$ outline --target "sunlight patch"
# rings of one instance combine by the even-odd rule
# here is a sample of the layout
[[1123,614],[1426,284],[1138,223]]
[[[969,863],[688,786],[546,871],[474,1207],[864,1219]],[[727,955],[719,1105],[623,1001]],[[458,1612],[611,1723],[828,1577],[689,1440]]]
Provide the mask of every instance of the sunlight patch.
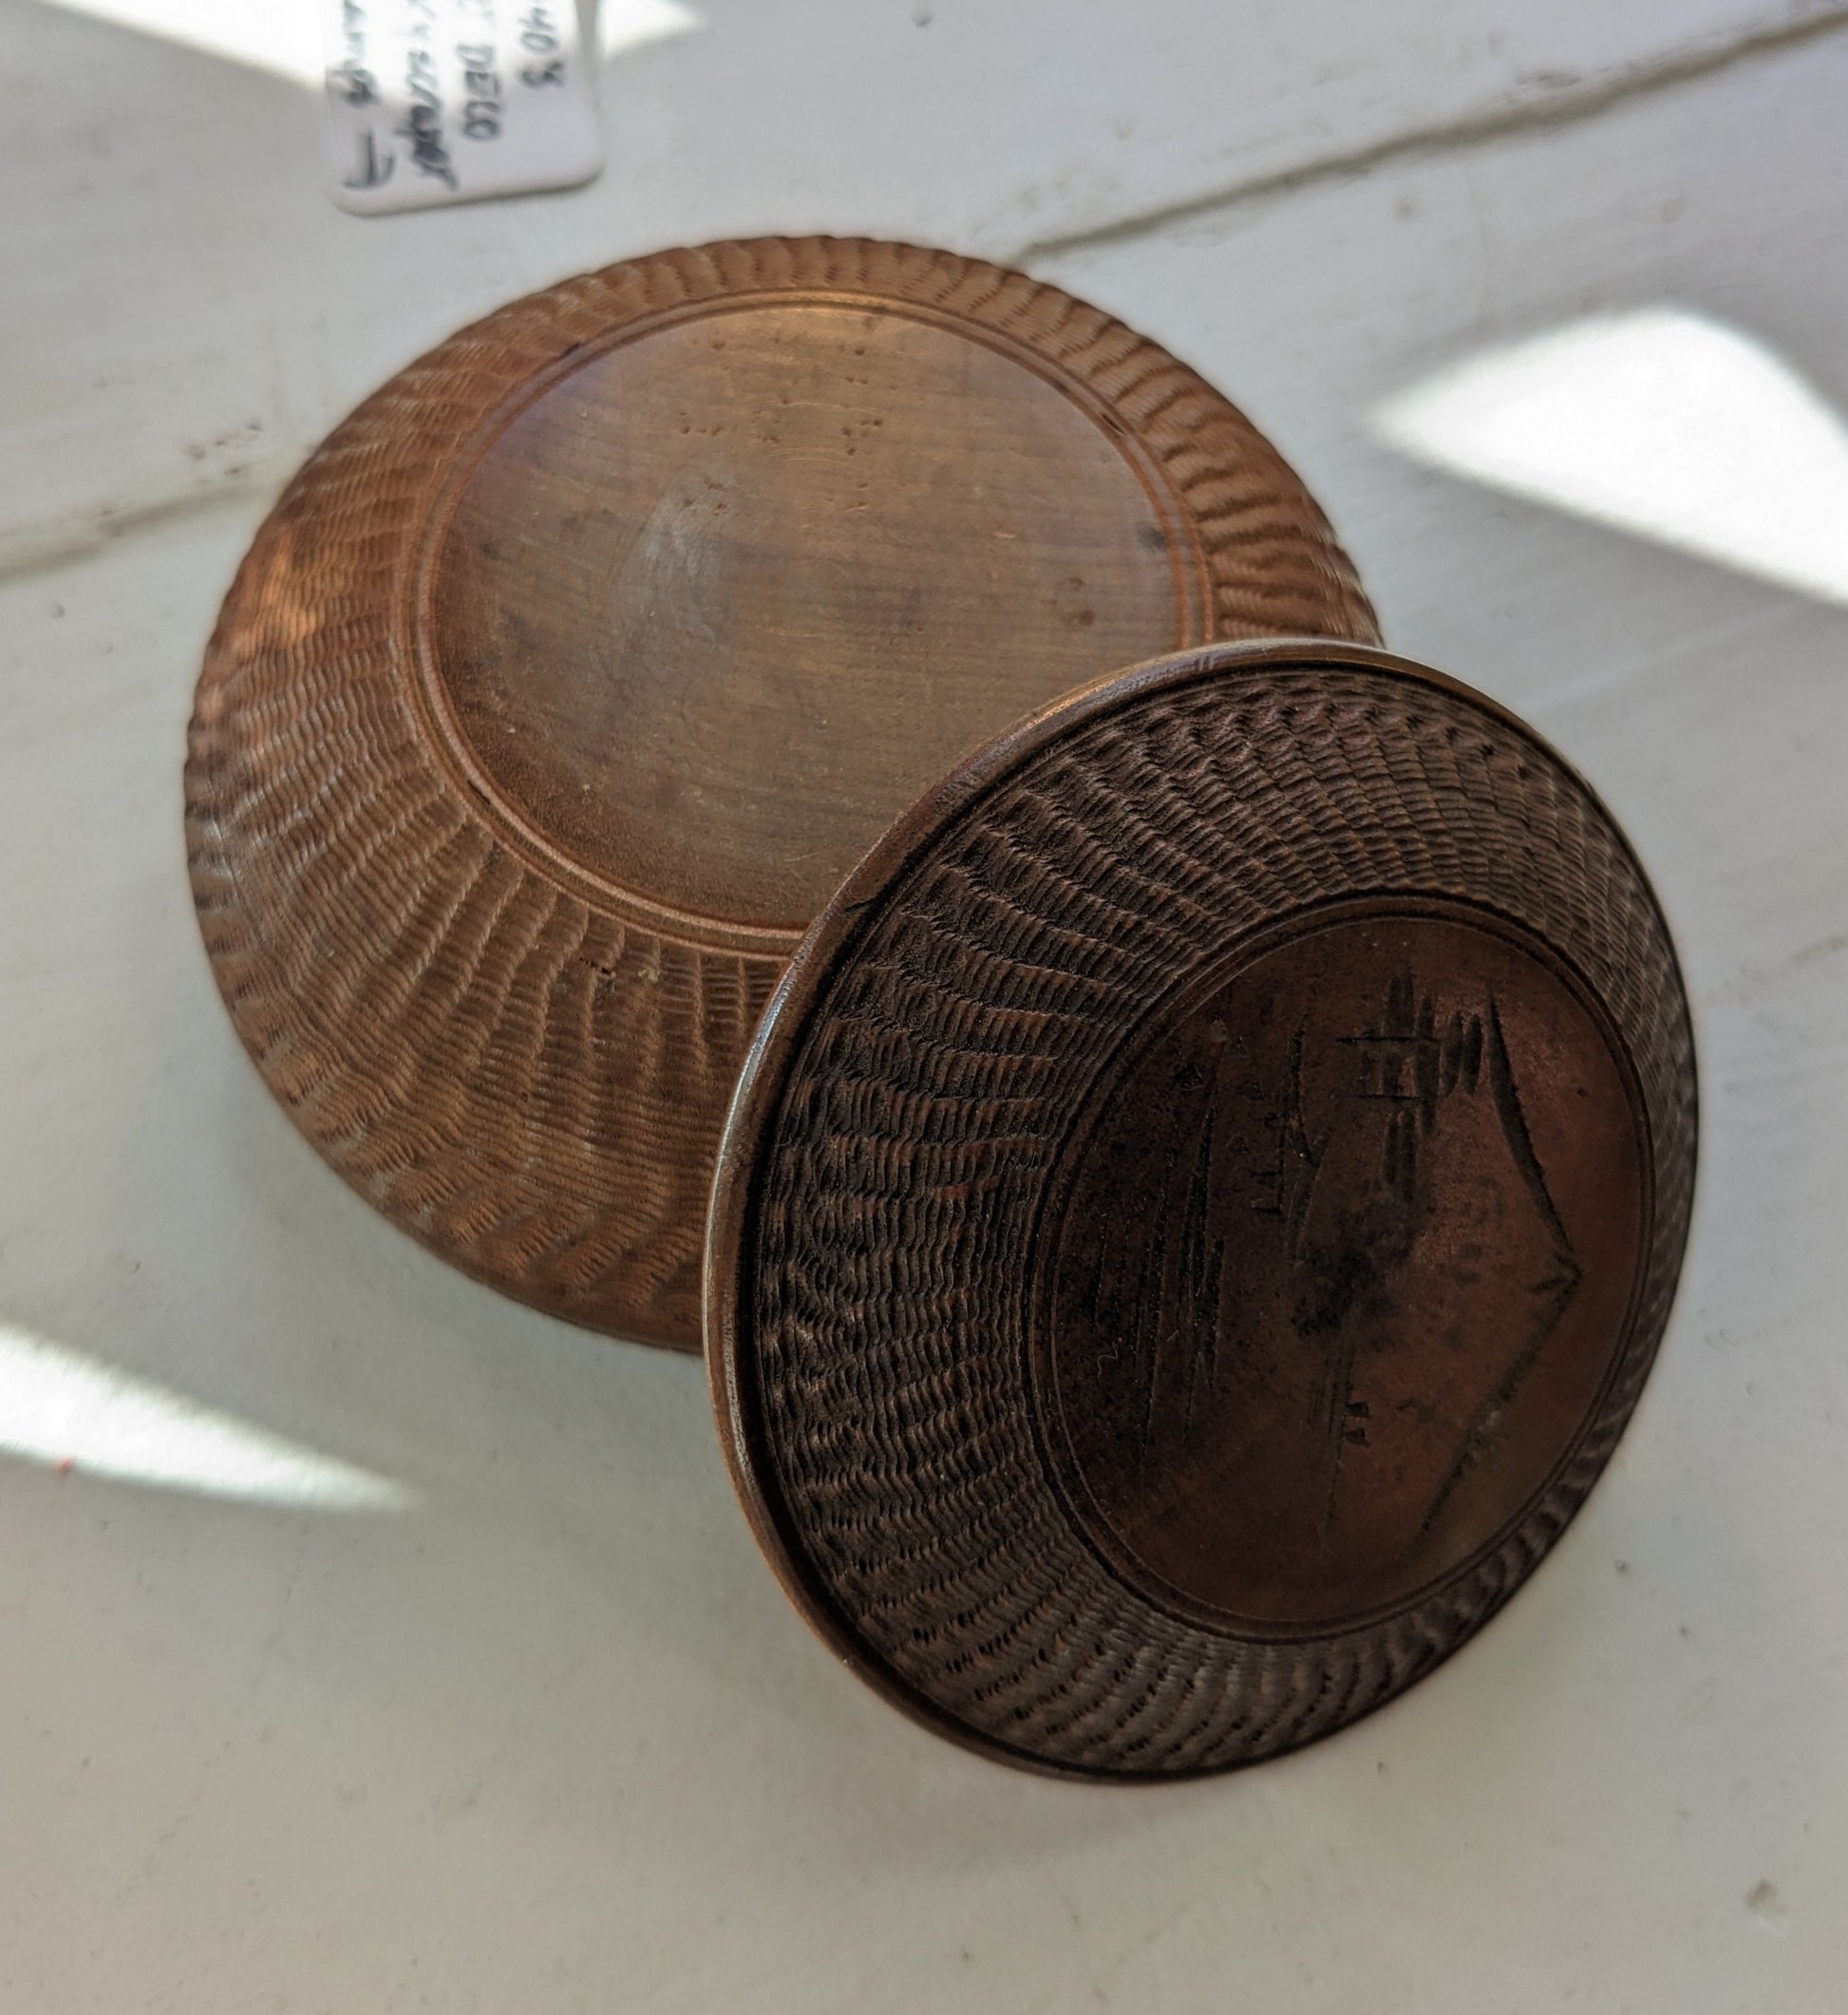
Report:
[[1372,415],[1376,431],[1390,444],[1421,461],[1683,550],[1807,594],[1848,603],[1848,424],[1792,367],[1758,339],[1697,312],[1667,307],[1593,317],[1452,366],[1388,400]]
[[382,1512],[406,1509],[415,1499],[404,1487],[209,1407],[93,1357],[0,1324],[0,1452],[65,1473],[94,1476],[151,1487],[321,1512]]
[[65,9],[253,67],[268,70],[300,83],[321,85],[324,74],[322,37],[317,9],[306,0],[52,0]]

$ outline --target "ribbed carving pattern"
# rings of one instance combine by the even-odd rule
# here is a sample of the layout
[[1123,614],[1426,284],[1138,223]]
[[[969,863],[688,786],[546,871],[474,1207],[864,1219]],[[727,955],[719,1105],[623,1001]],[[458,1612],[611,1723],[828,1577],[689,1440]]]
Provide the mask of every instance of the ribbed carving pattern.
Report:
[[1022,274],[930,251],[860,240],[737,242],[660,254],[570,281],[488,316],[405,369],[340,426],[291,484],[238,573],[208,650],[192,729],[186,790],[190,869],[204,937],[233,1019],[264,1077],[310,1140],[376,1208],[464,1271],[542,1309],[603,1329],[697,1349],[700,1254],[710,1170],[737,1066],[794,936],[708,933],[547,858],[448,759],[417,684],[407,604],[430,515],[485,420],[538,372],[639,319],[716,296],[812,289],[918,303],[990,330],[1059,367],[1108,403],[1166,470],[1196,521],[1225,637],[1291,632],[1371,638],[1373,615],[1318,509],[1264,439],[1192,372],[1113,319]]
[[[738,1269],[736,1369],[757,1436],[753,1482],[803,1600],[912,1704],[986,1745],[1074,1771],[1163,1775],[1251,1762],[1327,1733],[1405,1688],[1484,1622],[1538,1561],[1590,1490],[1632,1408],[1666,1321],[1688,1221],[1696,1138],[1691,1035],[1672,950],[1657,906],[1626,843],[1590,794],[1539,743],[1469,698],[1380,671],[1247,667],[1134,700],[1060,734],[925,841],[851,927],[840,919],[767,1110]],[[1388,892],[1471,901],[1520,922],[1569,959],[1605,1006],[1634,1062],[1653,1142],[1655,1207],[1643,1284],[1616,1373],[1590,1430],[1503,1545],[1386,1624],[1288,1645],[1221,1634],[1160,1609],[1109,1572],[1064,1511],[1036,1443],[1028,1382],[1028,1266],[1038,1211],[1073,1112],[1143,1014],[1247,934],[1312,903]]]

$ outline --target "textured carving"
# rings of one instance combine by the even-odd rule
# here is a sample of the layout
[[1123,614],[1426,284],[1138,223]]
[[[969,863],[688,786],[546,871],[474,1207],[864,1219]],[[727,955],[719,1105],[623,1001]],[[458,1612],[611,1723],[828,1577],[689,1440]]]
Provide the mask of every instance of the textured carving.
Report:
[[[1005,685],[963,724],[980,654],[920,685],[911,706],[862,706],[838,754],[842,778],[892,776],[890,801],[822,806],[832,853],[780,881],[764,832],[807,830],[797,800],[688,865],[638,818],[632,874],[609,857],[629,799],[595,809],[597,784],[632,757],[618,717],[573,770],[573,734],[610,674],[609,637],[642,635],[604,593],[644,546],[693,593],[723,518],[688,546],[685,518],[654,542],[613,532],[608,574],[584,590],[582,682],[517,690],[523,665],[553,678],[558,607],[574,619],[586,571],[573,555],[596,495],[557,509],[556,579],[538,569],[526,607],[509,608],[494,520],[534,501],[516,482],[546,472],[545,413],[643,339],[677,342],[707,312],[745,332],[754,305],[805,303],[961,333],[1121,444],[1173,587],[1145,640],[1113,637],[1105,665],[1214,633],[1373,635],[1371,612],[1319,512],[1264,439],[1191,371],[1111,318],[1022,274],[933,252],[855,240],[766,240],[657,254],[572,281],[489,316],[404,371],[336,431],[292,483],[241,567],[210,646],[198,697],[187,774],[187,832],[200,923],[223,995],[257,1066],[309,1139],[380,1211],[472,1274],[551,1311],[619,1333],[696,1348],[699,1252],[710,1170],[738,1061],[814,898],[921,783],[962,749],[1094,669],[1084,650],[1109,630],[1111,580],[1083,581],[1048,612],[1065,671],[1026,695]],[[757,714],[725,714],[731,646],[754,616],[743,591],[726,624],[677,636],[671,664],[641,664],[654,704],[690,664],[710,670],[705,728],[738,744],[775,745]],[[846,708],[858,669],[891,661],[897,616],[890,594],[824,610],[827,641],[800,655],[806,675],[839,665]],[[672,774],[672,708],[655,703],[638,774]],[[786,556],[756,554],[762,578],[791,578],[817,529],[792,520]],[[955,490],[925,461],[915,478],[960,538]],[[706,842],[696,777],[677,816]],[[1037,613],[1022,610],[1019,634],[987,643],[1018,659]],[[819,620],[811,598],[786,613],[792,637]],[[788,331],[766,324],[749,379]],[[712,792],[712,821],[749,794]],[[698,467],[726,475],[722,440]],[[803,385],[833,368],[818,349]],[[883,725],[860,747],[861,715]],[[721,895],[729,860],[739,901]],[[934,584],[953,610],[956,579]]]
[[[876,1685],[942,1730],[1009,1760],[1083,1773],[1161,1776],[1247,1763],[1326,1734],[1403,1690],[1484,1622],[1537,1563],[1586,1496],[1631,1410],[1665,1324],[1688,1226],[1696,1136],[1691,1034],[1668,932],[1635,859],[1597,800],[1533,734],[1476,695],[1377,652],[1285,643],[1197,652],[1084,695],[976,760],[884,842],[823,914],[764,1024],[726,1137],[708,1260],[708,1351],[733,1471],[761,1539],[804,1612]],[[1275,1459],[1237,1438],[1255,1422],[1284,1433]]]

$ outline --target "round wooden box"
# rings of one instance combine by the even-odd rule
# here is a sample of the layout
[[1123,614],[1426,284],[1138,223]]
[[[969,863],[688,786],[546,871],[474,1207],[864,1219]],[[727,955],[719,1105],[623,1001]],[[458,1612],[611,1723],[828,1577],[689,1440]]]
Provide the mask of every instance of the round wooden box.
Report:
[[757,1017],[809,918],[896,813],[958,757],[1074,684],[1151,653],[1215,638],[1297,632],[1371,639],[1372,614],[1320,511],[1261,435],[1194,373],[1108,315],[1020,273],[935,252],[858,239],[728,243],[636,259],[513,304],[413,364],[344,424],[299,474],[260,533],[228,597],[199,684],[186,782],[190,860],[199,917],[224,999],[261,1072],[308,1139],[382,1213],[471,1274],[558,1315],[659,1344],[697,1348],[703,1215],[724,1112]]
[[818,917],[762,1023],[725,1135],[707,1256],[707,1354],[723,1440],[756,1535],[807,1619],[877,1688],[940,1731],[1005,1760],[1074,1774],[1162,1779],[1254,1761],[1328,1733],[1393,1697],[1474,1632],[1535,1567],[1590,1490],[1632,1408],[1665,1325],[1687,1233],[1695,1162],[1695,1088],[1689,1019],[1667,927],[1636,859],[1600,802],[1530,729],[1463,686],[1368,648],[1298,640],[1196,650],[1070,696],[961,765],[885,837]]

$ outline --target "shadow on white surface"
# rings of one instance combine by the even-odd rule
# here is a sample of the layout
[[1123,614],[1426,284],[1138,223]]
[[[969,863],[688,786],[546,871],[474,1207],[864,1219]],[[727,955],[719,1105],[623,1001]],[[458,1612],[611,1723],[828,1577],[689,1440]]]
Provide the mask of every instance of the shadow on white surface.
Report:
[[394,1512],[409,1508],[416,1500],[405,1487],[279,1437],[85,1354],[0,1323],[0,1453],[59,1470],[214,1497],[323,1512]]
[[1691,310],[1665,306],[1591,317],[1458,363],[1387,400],[1371,416],[1378,436],[1414,460],[1668,545],[1822,600],[1848,605],[1848,423],[1789,366],[1756,337]]

